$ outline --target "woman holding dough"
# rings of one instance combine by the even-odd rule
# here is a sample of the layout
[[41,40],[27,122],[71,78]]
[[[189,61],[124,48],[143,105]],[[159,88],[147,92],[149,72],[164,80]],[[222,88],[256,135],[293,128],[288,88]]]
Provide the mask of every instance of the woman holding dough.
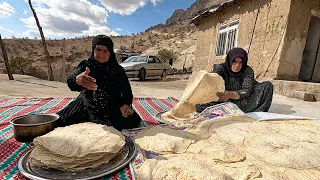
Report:
[[260,111],[267,112],[271,106],[273,94],[273,85],[268,81],[260,83],[254,79],[254,72],[252,68],[247,65],[248,59],[248,54],[244,49],[240,48],[232,48],[227,55],[225,63],[221,64],[214,64],[213,71],[218,74],[224,79],[226,92],[218,92],[217,95],[220,100],[217,102],[212,102],[204,104],[200,104],[196,105],[196,112],[202,112],[205,108],[227,101],[229,101],[235,104],[245,113],[250,112],[258,112]]
[[93,38],[92,43],[92,53],[88,60],[84,60],[80,62],[76,69],[67,80],[67,84],[71,91],[77,91],[81,92],[79,96],[65,108],[57,113],[60,115],[59,126],[64,126],[89,121],[114,127],[119,130],[124,129],[128,129],[138,127],[141,119],[137,113],[135,113],[131,106],[133,97],[131,87],[123,68],[117,63],[113,47],[113,42],[110,37],[103,35],[98,35]]

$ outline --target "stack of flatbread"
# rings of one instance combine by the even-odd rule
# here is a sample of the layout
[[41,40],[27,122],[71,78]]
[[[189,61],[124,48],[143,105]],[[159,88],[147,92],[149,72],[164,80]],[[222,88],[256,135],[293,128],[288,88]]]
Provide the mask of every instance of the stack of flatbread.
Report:
[[105,163],[107,163],[120,152],[125,144],[125,138],[120,132],[112,127],[93,123],[83,123],[57,128],[45,135],[35,138],[33,142],[35,146],[30,155],[31,163],[33,165],[45,168],[52,168],[64,171],[80,171],[89,168],[93,168]]
[[195,109],[196,104],[200,104],[207,103],[218,100],[216,93],[219,92],[224,92],[225,88],[224,81],[222,77],[215,73],[209,73],[205,70],[201,70],[190,77],[180,101],[173,107],[173,109],[163,114],[161,118],[168,122],[171,122],[187,120],[191,118]]
[[137,135],[136,142],[141,149],[158,152],[161,155],[154,159],[146,159],[143,164],[138,170],[139,179],[145,180],[162,179],[171,180],[194,179],[208,180],[215,179],[240,179],[245,180],[254,179],[277,180],[298,180],[302,179],[315,180],[319,180],[320,174],[320,123],[313,120],[293,120],[271,121],[255,121],[246,116],[234,115],[207,120],[199,121],[192,127],[183,130],[162,128],[153,128],[143,131]]

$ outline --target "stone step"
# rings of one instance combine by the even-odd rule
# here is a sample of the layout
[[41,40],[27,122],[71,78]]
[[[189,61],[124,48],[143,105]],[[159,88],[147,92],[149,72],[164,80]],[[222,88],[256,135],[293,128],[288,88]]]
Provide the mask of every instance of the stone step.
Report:
[[315,99],[318,101],[320,101],[320,92],[315,92],[314,95]]
[[5,70],[6,72],[5,68],[0,68],[0,74],[5,74]]
[[295,98],[307,101],[320,101],[320,83],[301,82],[297,81],[290,81],[278,80],[274,80],[272,81],[271,81],[274,87],[274,93],[293,98]]
[[293,91],[295,92],[291,94],[293,95],[289,95],[288,97],[299,99],[305,101],[313,102],[317,101],[313,93],[306,92],[302,91]]

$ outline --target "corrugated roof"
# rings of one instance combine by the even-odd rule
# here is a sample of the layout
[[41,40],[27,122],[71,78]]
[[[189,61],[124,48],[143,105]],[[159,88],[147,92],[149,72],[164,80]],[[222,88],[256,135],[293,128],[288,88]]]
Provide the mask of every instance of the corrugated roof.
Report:
[[205,19],[204,18],[213,14],[217,11],[229,5],[233,4],[236,0],[227,0],[227,1],[221,4],[213,6],[207,10],[196,16],[191,20],[191,24],[192,23],[196,25],[199,25],[201,20]]

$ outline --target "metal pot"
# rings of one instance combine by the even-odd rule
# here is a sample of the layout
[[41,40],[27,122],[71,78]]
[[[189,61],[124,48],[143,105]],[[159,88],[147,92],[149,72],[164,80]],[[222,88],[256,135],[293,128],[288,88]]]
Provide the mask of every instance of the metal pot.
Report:
[[59,115],[55,114],[36,114],[34,115],[28,115],[17,117],[11,120],[10,123],[13,125],[14,129],[14,136],[17,141],[22,142],[32,142],[35,137],[43,135],[53,130],[57,125],[57,120],[59,119]]

